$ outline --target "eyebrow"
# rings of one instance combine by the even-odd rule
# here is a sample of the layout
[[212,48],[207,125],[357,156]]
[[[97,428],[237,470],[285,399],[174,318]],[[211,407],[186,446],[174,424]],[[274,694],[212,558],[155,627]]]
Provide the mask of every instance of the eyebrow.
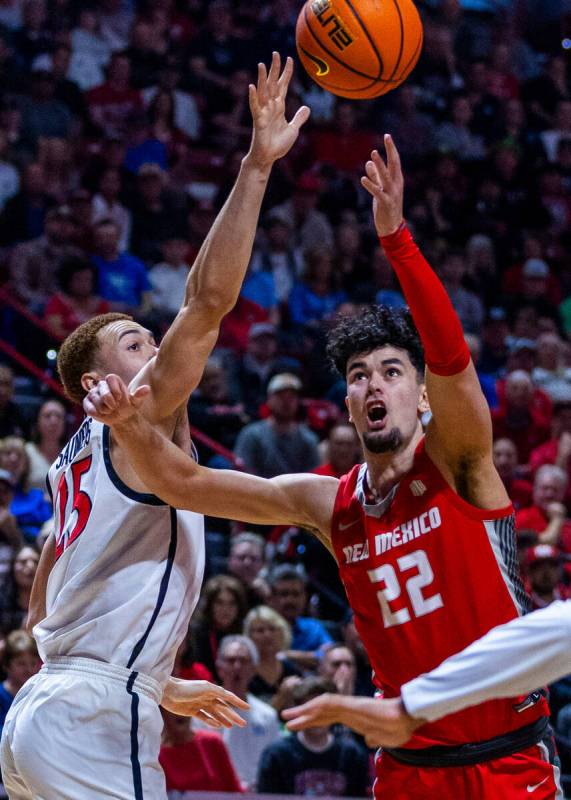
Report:
[[[404,367],[404,363],[401,359],[397,357],[392,357],[394,358],[383,359],[381,363],[383,367],[384,366],[395,364],[397,364]],[[367,365],[365,361],[354,361],[348,368],[348,373],[357,368],[367,368]]]
[[129,329],[124,331],[119,335],[118,340],[119,341],[125,336],[132,334],[138,334],[142,335],[145,334],[148,336],[152,336],[152,332],[146,329],[138,328],[136,329]]

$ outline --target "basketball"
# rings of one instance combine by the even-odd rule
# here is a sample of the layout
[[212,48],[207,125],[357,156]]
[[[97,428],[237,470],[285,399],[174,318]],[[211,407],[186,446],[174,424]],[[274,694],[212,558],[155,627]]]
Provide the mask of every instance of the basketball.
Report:
[[318,85],[334,94],[350,99],[364,99],[377,97],[399,86],[408,76],[416,64],[422,50],[423,32],[421,20],[413,0],[307,0],[298,17],[296,29],[297,50],[304,68]]

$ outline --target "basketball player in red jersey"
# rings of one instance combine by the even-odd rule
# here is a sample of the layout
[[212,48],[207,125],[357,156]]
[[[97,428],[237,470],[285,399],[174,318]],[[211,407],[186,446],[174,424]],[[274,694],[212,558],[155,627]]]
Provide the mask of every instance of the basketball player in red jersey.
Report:
[[[135,410],[145,395],[145,386],[130,395],[117,376],[109,376],[87,395],[85,411],[108,423],[146,486],[171,505],[217,516],[264,524],[291,524],[313,530],[335,557],[378,683],[387,697],[398,697],[401,686],[489,631],[524,613],[525,595],[518,576],[512,506],[493,464],[490,415],[455,312],[443,287],[422,256],[403,221],[403,177],[395,144],[386,136],[387,164],[374,152],[361,182],[373,197],[374,222],[383,247],[397,275],[411,311],[416,330],[408,314],[377,306],[355,319],[343,320],[330,335],[328,351],[339,370],[347,376],[347,406],[364,448],[365,462],[340,479],[310,475],[285,475],[269,480],[234,472],[207,470],[195,464],[146,423]],[[558,771],[552,766],[545,699],[538,692],[529,696],[490,701],[417,728],[406,747],[387,749],[377,758],[376,796],[416,800],[521,798],[534,786],[535,798],[559,798]],[[420,419],[430,408],[432,417],[425,434]]]

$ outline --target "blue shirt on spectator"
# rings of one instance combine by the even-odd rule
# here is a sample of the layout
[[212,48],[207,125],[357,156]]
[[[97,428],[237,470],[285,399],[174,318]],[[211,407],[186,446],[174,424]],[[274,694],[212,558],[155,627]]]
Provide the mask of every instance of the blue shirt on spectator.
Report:
[[142,293],[153,290],[145,266],[137,257],[125,252],[113,261],[107,261],[99,256],[94,256],[92,260],[98,271],[98,293],[104,299],[110,302],[122,303],[132,307],[138,307],[142,301]]
[[10,505],[10,511],[14,516],[19,527],[25,538],[29,541],[33,541],[37,536],[41,527],[52,515],[52,508],[50,503],[46,500],[43,492],[37,488],[33,488],[26,492],[20,489],[16,490],[12,501]]
[[278,307],[278,299],[276,294],[274,277],[272,273],[264,271],[258,271],[247,276],[240,295],[248,300],[257,304],[265,310],[270,310]]
[[13,695],[7,691],[7,690],[0,682],[0,736],[1,736],[5,719],[14,699]]
[[333,641],[321,622],[315,618],[309,617],[298,617],[295,621],[292,627],[292,640],[291,649],[309,652],[317,650],[323,645]]
[[344,291],[332,292],[324,296],[315,294],[306,284],[298,283],[293,288],[289,298],[289,304],[291,320],[297,324],[306,324],[314,321],[318,321],[332,314],[341,304],[348,299]]

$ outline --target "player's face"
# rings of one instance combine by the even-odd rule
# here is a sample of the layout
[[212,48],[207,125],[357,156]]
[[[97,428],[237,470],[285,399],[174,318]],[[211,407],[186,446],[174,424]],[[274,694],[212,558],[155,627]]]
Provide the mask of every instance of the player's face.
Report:
[[293,580],[282,580],[276,582],[272,589],[271,603],[275,610],[283,616],[288,622],[293,623],[297,617],[304,613],[307,600],[306,590],[303,581]]
[[18,588],[31,588],[37,568],[39,560],[39,554],[32,547],[24,547],[17,555],[14,562],[13,572],[15,582]]
[[6,671],[8,679],[16,686],[20,687],[28,680],[39,671],[41,664],[38,656],[32,653],[23,653],[11,659]]
[[245,694],[248,685],[255,674],[255,666],[253,662],[252,657],[247,647],[239,642],[233,642],[227,646],[217,659],[216,667],[221,679],[223,687],[240,695]]
[[236,620],[239,610],[238,605],[234,596],[231,592],[223,589],[219,592],[212,605],[212,621],[215,628],[221,631],[229,629]]
[[141,369],[158,354],[158,348],[151,332],[135,322],[128,320],[118,320],[108,325],[99,332],[98,337],[100,344],[94,371],[85,374],[100,379],[111,372],[120,376],[128,385]]
[[263,555],[260,548],[252,542],[243,542],[234,546],[229,559],[228,565],[231,573],[242,579],[245,583],[250,584],[258,575],[263,565]]
[[406,350],[386,345],[367,354],[357,354],[349,360],[347,368],[347,394],[346,403],[350,417],[367,452],[376,454],[396,452],[409,443],[415,432],[420,430],[420,414],[428,409],[424,384],[419,382],[417,373]]

